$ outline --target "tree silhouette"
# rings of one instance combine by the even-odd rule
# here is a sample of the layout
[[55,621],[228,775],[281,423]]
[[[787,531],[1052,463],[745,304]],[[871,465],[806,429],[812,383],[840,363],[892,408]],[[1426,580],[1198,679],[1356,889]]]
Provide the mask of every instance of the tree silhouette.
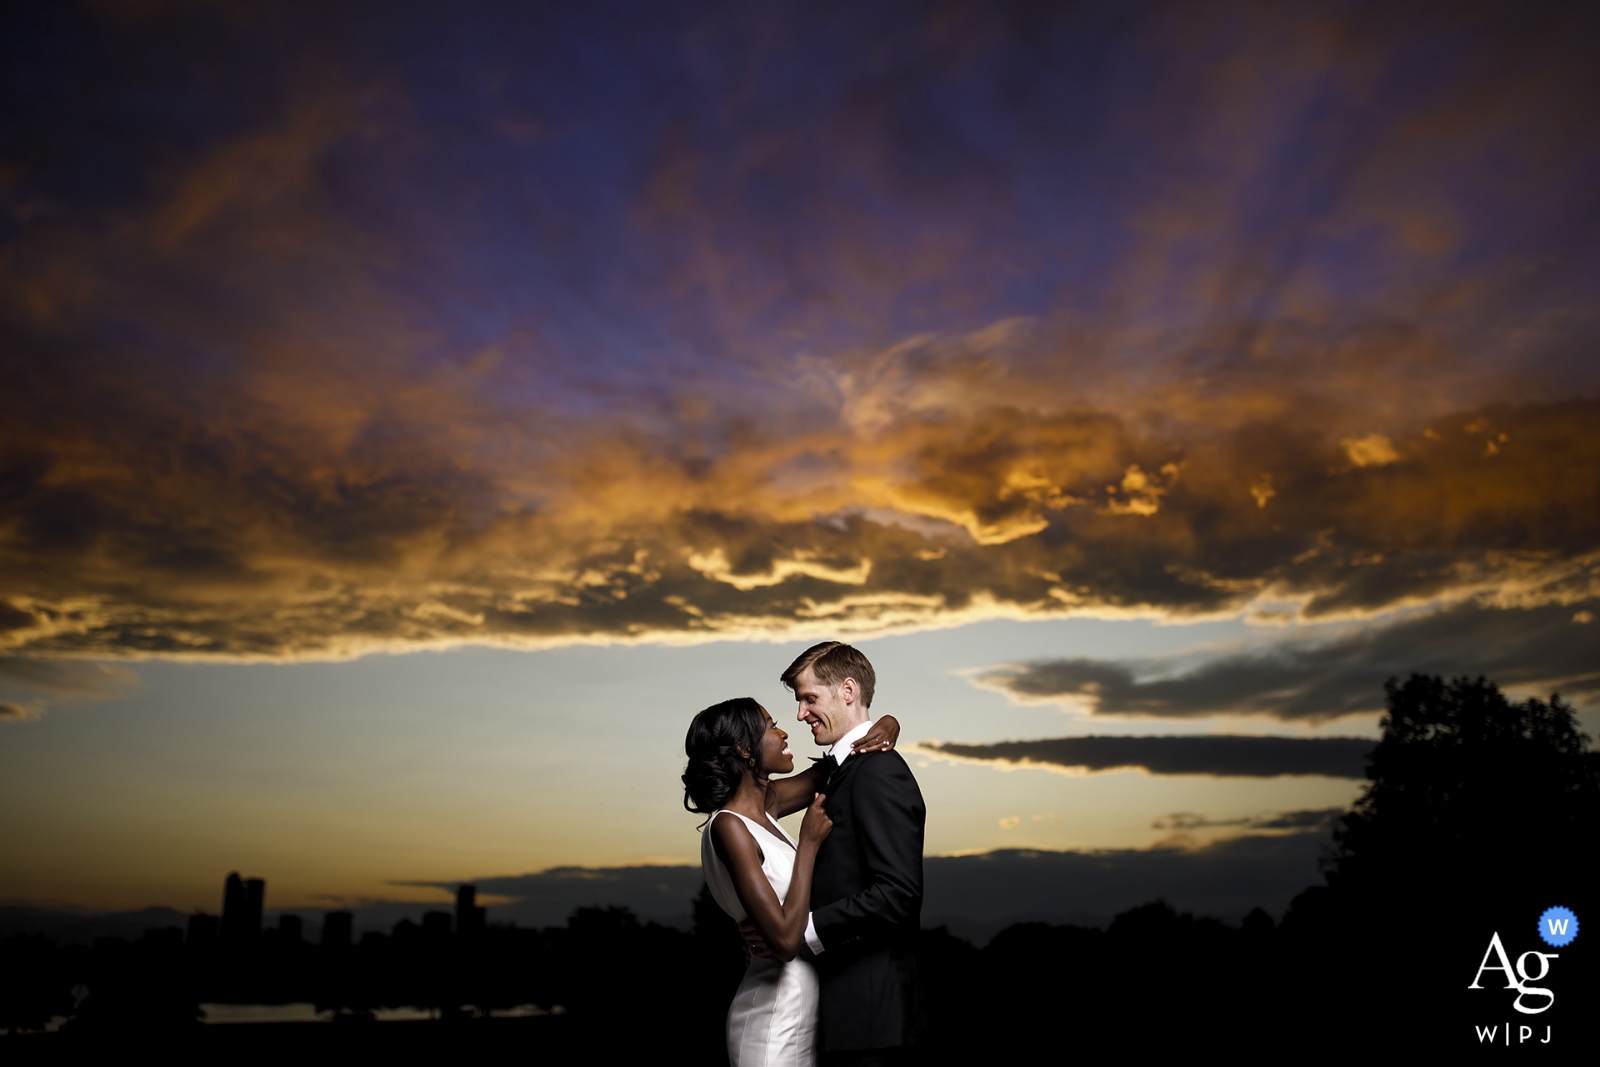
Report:
[[[1590,854],[1600,823],[1600,757],[1588,750],[1570,707],[1558,697],[1512,703],[1488,680],[1413,675],[1403,684],[1389,681],[1382,739],[1370,757],[1366,791],[1339,824],[1324,868],[1328,883],[1298,895],[1281,927],[1284,992],[1276,1008],[1289,1040],[1305,1005],[1315,1005],[1329,1025],[1326,1043],[1352,1050],[1407,1048],[1436,1051],[1472,1034],[1472,1022],[1510,1005],[1466,991],[1491,935],[1502,934],[1523,949],[1532,949],[1538,915],[1557,903],[1584,915],[1595,913]],[[1582,1004],[1595,978],[1577,964],[1562,971],[1563,1005]],[[1561,1021],[1568,1039],[1575,1037],[1569,1008]],[[1388,987],[1374,980],[1379,973],[1390,976]]]
[[1436,895],[1433,906],[1469,906],[1477,900],[1535,897],[1583,890],[1577,883],[1586,873],[1586,847],[1600,828],[1600,756],[1588,750],[1571,708],[1557,696],[1512,703],[1488,680],[1413,675],[1403,684],[1389,681],[1382,739],[1370,757],[1368,789],[1339,824],[1326,874],[1334,893],[1370,905],[1390,906],[1407,897]]

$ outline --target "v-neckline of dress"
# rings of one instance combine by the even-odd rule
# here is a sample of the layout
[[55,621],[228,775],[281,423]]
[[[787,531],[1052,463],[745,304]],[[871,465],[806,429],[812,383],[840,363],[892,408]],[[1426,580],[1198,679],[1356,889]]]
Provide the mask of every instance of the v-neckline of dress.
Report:
[[784,829],[772,817],[770,812],[764,812],[764,824],[730,808],[722,809],[763,829],[766,833],[797,853],[797,845],[789,837]]

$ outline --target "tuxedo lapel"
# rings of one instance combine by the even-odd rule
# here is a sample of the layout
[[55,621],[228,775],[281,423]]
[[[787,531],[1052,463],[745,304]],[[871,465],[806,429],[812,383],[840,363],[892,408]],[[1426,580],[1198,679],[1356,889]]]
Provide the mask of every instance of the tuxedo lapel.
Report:
[[839,786],[848,779],[864,757],[860,755],[852,755],[841,765],[837,765],[830,774],[819,791],[830,796],[835,795]]

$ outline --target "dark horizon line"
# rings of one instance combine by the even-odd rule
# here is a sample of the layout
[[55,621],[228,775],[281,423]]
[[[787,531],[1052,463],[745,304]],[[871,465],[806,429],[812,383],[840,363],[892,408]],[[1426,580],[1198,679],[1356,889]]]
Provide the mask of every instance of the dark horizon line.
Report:
[[[1086,849],[1054,849],[1012,846],[984,851],[924,855],[925,861],[967,861],[1012,857],[1123,856],[1198,851],[1248,838],[1296,836],[1323,832],[1324,825],[1282,826],[1258,822],[1237,827],[1241,832],[1216,837],[1193,849],[1161,843],[1145,847]],[[622,864],[599,867],[564,865],[516,875],[502,875],[448,882],[386,880],[385,885],[440,889],[451,893],[463,886],[477,886],[485,897],[513,896],[482,887],[488,882],[558,876],[566,872],[632,872],[648,870],[701,872],[698,863],[673,864]],[[87,905],[64,903],[45,904],[14,900],[0,900],[0,918],[8,912],[27,912],[85,919],[130,918],[154,911],[184,916],[218,914],[199,909],[181,909],[168,904],[151,904],[121,909],[97,909]],[[453,909],[453,902],[373,899],[357,903],[332,905],[264,906],[262,914],[275,916],[313,912],[350,912],[373,908],[415,908],[444,911]],[[487,908],[513,907],[526,901],[528,896],[517,896],[501,904],[483,905]]]

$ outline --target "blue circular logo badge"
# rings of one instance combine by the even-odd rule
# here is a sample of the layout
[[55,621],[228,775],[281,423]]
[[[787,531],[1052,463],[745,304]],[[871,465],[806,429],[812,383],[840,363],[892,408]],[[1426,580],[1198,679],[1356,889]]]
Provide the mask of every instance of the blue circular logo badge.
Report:
[[1555,906],[1544,911],[1538,921],[1539,935],[1546,944],[1552,947],[1563,947],[1572,942],[1577,935],[1579,923],[1573,911],[1565,907]]

